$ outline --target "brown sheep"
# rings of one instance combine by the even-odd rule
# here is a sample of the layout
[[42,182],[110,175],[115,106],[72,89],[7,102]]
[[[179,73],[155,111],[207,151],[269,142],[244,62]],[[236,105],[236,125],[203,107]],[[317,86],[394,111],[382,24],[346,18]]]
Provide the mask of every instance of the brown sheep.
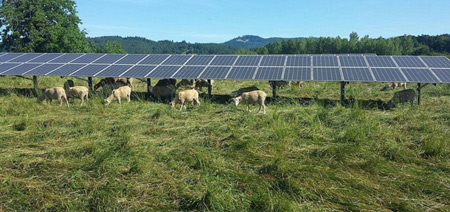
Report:
[[233,98],[233,102],[234,101],[236,106],[238,106],[240,102],[247,105],[247,111],[251,112],[250,111],[249,108],[249,104],[258,104],[259,106],[258,114],[260,111],[262,107],[263,109],[264,114],[266,114],[265,100],[267,96],[268,95],[264,92],[259,90],[256,91],[254,91],[246,92],[242,93],[239,97]]
[[387,109],[390,109],[394,107],[399,103],[405,104],[403,103],[407,102],[410,102],[412,108],[414,100],[416,96],[416,95],[415,91],[412,89],[407,89],[401,91],[395,92],[393,97],[387,104]]
[[60,87],[52,87],[54,88],[49,88],[45,89],[42,95],[38,97],[37,102],[40,103],[45,99],[46,101],[51,103],[53,99],[58,99],[60,103],[60,106],[62,106],[63,102],[63,98],[65,101],[68,108],[69,106],[66,94],[64,88]]
[[184,108],[185,110],[186,108],[185,103],[187,102],[191,102],[192,105],[194,105],[194,102],[199,105],[200,105],[199,96],[198,92],[194,89],[190,89],[190,90],[181,91],[176,94],[175,99],[170,102],[171,107],[174,108],[178,102],[179,103],[181,104],[180,111]]
[[196,85],[195,84],[194,80],[190,79],[183,79],[178,83],[176,84],[176,88],[178,88],[182,86],[190,86],[188,87],[192,88]]
[[253,86],[249,87],[241,88],[237,90],[232,92],[232,96],[236,97],[241,95],[242,93],[247,92],[258,90],[260,90],[259,88],[255,86]]
[[150,86],[148,87],[148,91],[159,101],[161,101],[161,98],[169,98],[170,100],[171,101],[175,95],[176,89],[176,87],[175,86],[170,84],[171,85],[161,86],[156,86],[154,87]]
[[[209,85],[208,80],[200,79],[202,80],[196,80],[194,85],[197,90],[198,88],[201,92],[203,87],[208,87]],[[211,84],[211,88],[213,86],[214,82],[214,80],[210,80]]]

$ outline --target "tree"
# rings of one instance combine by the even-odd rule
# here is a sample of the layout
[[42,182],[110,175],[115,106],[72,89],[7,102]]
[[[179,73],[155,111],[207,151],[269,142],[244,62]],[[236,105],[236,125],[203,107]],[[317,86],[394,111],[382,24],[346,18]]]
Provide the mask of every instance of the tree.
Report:
[[81,24],[81,20],[76,14],[76,6],[75,1],[71,0],[3,0],[0,9],[0,20],[1,36],[2,42],[1,47],[3,50],[17,52],[66,52],[70,53],[77,52],[86,52],[90,51],[89,45],[86,39],[86,32],[79,29],[78,25]]

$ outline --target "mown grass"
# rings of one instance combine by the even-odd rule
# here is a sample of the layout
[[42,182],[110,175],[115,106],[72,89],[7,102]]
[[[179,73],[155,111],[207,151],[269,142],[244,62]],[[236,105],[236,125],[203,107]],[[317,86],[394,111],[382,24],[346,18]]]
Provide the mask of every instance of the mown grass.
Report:
[[[202,104],[181,112],[170,108],[167,103],[159,103],[138,99],[120,105],[114,103],[104,108],[100,98],[91,99],[86,106],[59,107],[55,102],[51,105],[36,103],[36,98],[16,93],[12,88],[32,88],[30,81],[8,77],[0,78],[0,85],[4,92],[0,94],[0,211],[228,211],[450,211],[450,164],[449,160],[450,114],[450,85],[429,86],[423,89],[423,106],[406,106],[387,111],[378,108],[375,102],[391,98],[393,92],[379,92],[381,84],[351,83],[346,89],[347,96],[356,100],[352,107],[344,107],[334,103],[339,97],[339,83],[306,83],[304,88],[282,89],[278,93],[282,98],[267,105],[267,115],[257,114],[244,111],[245,107],[219,103],[214,100],[201,99]],[[255,85],[272,94],[267,82],[218,81],[213,94],[227,94],[239,87]],[[40,78],[40,87],[62,85],[63,78]],[[145,91],[145,83],[138,83],[136,90]],[[308,101],[297,98],[313,98]]]

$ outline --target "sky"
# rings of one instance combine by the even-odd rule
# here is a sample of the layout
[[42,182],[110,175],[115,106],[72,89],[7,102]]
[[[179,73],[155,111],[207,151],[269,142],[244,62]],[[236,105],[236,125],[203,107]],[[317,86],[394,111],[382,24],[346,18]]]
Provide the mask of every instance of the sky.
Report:
[[257,35],[265,38],[272,37],[282,37],[286,38],[301,37],[348,37],[351,32],[356,32],[361,36],[368,35],[372,37],[392,37],[406,34],[411,35],[418,35],[425,34],[434,35],[450,33],[450,0],[444,0],[137,0],[136,0],[76,0],[78,15],[83,22],[81,28],[86,30],[89,37],[106,36],[136,36],[154,40],[167,40],[206,43],[221,43],[242,35]]

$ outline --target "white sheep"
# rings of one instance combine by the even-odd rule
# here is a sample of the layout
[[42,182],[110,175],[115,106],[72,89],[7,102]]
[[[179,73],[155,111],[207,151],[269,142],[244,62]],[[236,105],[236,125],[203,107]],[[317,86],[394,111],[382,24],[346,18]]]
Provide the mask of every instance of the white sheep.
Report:
[[258,90],[255,91],[245,92],[240,95],[239,97],[233,98],[233,102],[234,100],[236,107],[241,101],[243,104],[247,104],[247,111],[251,112],[250,111],[249,108],[249,104],[258,104],[259,106],[258,114],[260,111],[262,107],[263,109],[264,114],[266,114],[265,100],[267,96],[267,95],[265,92]]
[[161,101],[161,97],[169,98],[170,100],[171,101],[175,95],[176,88],[174,85],[170,84],[171,85],[160,86],[156,86],[154,87],[150,86],[148,87],[148,91],[159,101]]
[[134,78],[130,78],[120,77],[121,78],[117,79],[115,83],[118,84],[120,84],[122,86],[127,85],[131,87],[131,90],[134,90],[133,79]]
[[391,83],[389,83],[380,90],[381,91],[385,91],[389,89],[392,89],[393,90],[398,87],[403,87],[403,89],[406,89],[407,83],[393,82]]
[[302,81],[289,81],[289,82],[288,86],[289,84],[289,89],[291,89],[291,85],[292,83],[297,84],[299,88],[303,87],[304,82]]
[[81,105],[79,106],[82,106],[84,102],[84,98],[87,102],[88,100],[89,90],[87,87],[81,86],[75,86],[71,87],[68,87],[70,88],[66,90],[66,92],[68,100],[72,99],[72,104],[74,103],[74,99],[77,98],[81,99]]
[[121,98],[126,98],[128,103],[129,102],[131,101],[130,96],[131,98],[131,88],[128,86],[123,86],[113,90],[110,96],[104,100],[104,104],[107,105],[108,105],[115,99],[117,99],[119,103],[120,105],[121,103]]
[[53,99],[58,99],[60,103],[60,106],[62,106],[63,102],[63,98],[65,101],[68,108],[69,106],[67,98],[65,91],[63,87],[52,87],[54,88],[49,88],[45,89],[42,95],[38,97],[38,98],[37,102],[40,103],[45,99],[46,101],[51,103]]
[[394,107],[399,103],[405,104],[404,103],[406,102],[410,102],[412,108],[414,100],[416,96],[416,95],[415,91],[412,89],[407,89],[401,91],[395,92],[393,97],[387,104],[387,109],[390,109]]
[[194,102],[199,105],[200,105],[199,96],[198,92],[194,89],[190,89],[190,90],[181,91],[176,94],[175,99],[170,102],[171,107],[174,108],[178,102],[179,103],[181,104],[180,111],[184,108],[185,110],[186,108],[185,103],[187,102],[191,102],[192,105],[194,105]]

